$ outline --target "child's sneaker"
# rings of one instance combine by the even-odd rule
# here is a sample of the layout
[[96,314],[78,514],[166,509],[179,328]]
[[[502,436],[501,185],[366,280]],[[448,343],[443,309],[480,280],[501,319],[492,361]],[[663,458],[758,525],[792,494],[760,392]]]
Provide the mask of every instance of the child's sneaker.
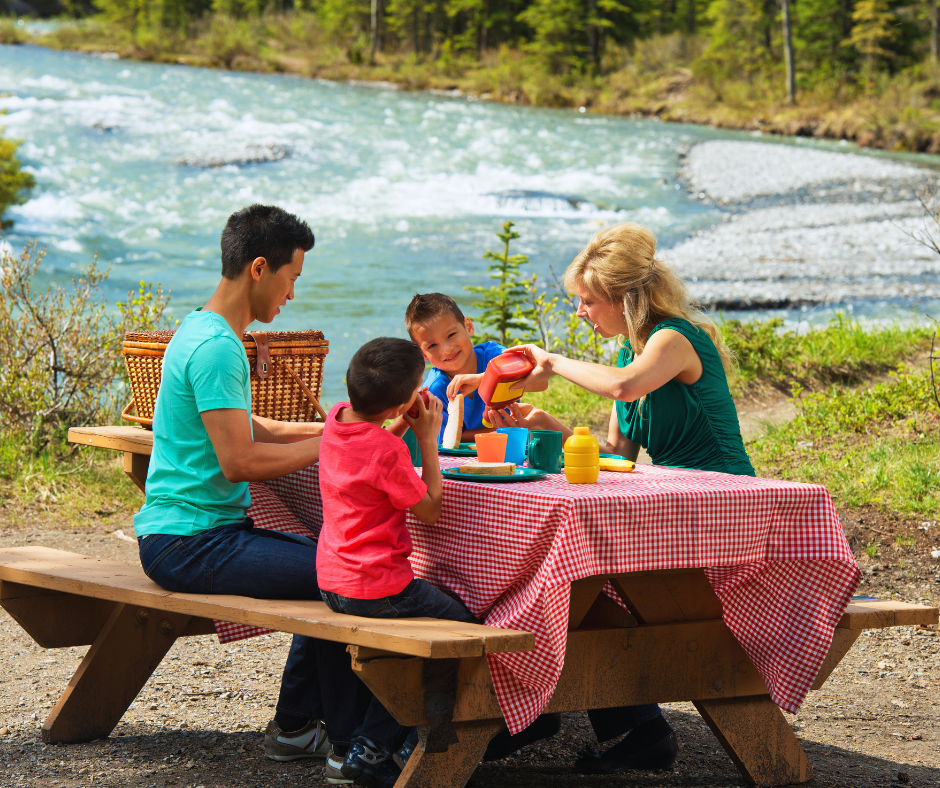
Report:
[[364,788],[392,788],[401,772],[388,753],[383,750],[366,737],[358,737],[351,745],[347,754],[341,770],[343,776],[351,779],[355,785]]
[[325,770],[325,776],[328,783],[332,785],[352,785],[353,779],[344,777],[341,771],[344,761],[344,756],[338,756],[331,745],[326,761]]
[[325,724],[319,720],[312,720],[301,729],[291,732],[283,732],[275,720],[271,720],[266,728],[264,738],[264,748],[266,757],[270,759],[283,762],[304,758],[326,758],[329,750],[329,742]]

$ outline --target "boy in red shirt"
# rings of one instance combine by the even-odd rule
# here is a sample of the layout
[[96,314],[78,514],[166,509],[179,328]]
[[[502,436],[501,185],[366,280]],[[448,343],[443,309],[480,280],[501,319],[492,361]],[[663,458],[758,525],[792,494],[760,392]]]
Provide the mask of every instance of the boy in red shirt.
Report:
[[[420,392],[425,363],[421,350],[409,340],[382,337],[363,345],[351,359],[346,378],[350,401],[337,403],[328,414],[320,447],[319,478],[324,518],[317,549],[317,577],[322,597],[331,610],[356,616],[382,618],[427,617],[475,623],[479,620],[459,601],[414,575],[408,559],[412,546],[405,520],[406,510],[427,525],[435,524],[441,513],[442,481],[436,440],[442,423],[442,402],[431,396],[426,406]],[[340,770],[344,777],[365,788],[393,785],[417,740],[413,732],[400,750],[403,729],[374,697]],[[417,477],[404,441],[382,427],[387,420],[400,418],[414,431],[422,456],[422,478]],[[413,418],[406,414],[415,405],[418,415]]]

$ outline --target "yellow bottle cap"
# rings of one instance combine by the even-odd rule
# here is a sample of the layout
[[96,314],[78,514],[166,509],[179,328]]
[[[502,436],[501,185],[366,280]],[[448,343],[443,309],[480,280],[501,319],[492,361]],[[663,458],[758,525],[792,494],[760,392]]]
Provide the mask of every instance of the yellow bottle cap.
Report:
[[589,435],[589,428],[584,426],[574,427],[573,433],[576,435]]

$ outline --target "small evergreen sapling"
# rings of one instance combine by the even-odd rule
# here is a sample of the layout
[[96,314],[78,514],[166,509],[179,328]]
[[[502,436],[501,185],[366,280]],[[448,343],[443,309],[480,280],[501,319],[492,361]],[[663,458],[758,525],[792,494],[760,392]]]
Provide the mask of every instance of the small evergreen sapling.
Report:
[[523,254],[509,255],[510,241],[520,238],[520,234],[513,230],[514,222],[506,220],[503,226],[503,231],[496,234],[503,243],[503,250],[500,254],[487,249],[482,259],[495,261],[488,268],[490,278],[498,281],[492,287],[466,286],[466,290],[481,296],[480,300],[473,302],[473,306],[482,310],[476,319],[481,328],[492,328],[494,333],[484,332],[483,339],[494,339],[504,345],[509,345],[511,331],[529,333],[533,322],[524,281],[520,279],[520,266],[528,262],[528,256]]

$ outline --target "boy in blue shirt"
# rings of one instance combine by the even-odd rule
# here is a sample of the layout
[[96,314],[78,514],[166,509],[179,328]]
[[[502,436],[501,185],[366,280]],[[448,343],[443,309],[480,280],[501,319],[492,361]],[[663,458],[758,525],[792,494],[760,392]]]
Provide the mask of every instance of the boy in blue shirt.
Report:
[[497,342],[487,341],[473,346],[474,327],[471,320],[464,316],[454,299],[441,293],[416,294],[406,310],[405,324],[411,338],[421,350],[425,360],[433,366],[426,382],[427,387],[444,405],[443,422],[439,438],[440,443],[447,425],[447,403],[460,390],[473,392],[464,395],[464,419],[461,442],[472,442],[479,433],[493,431],[483,425],[485,406],[477,391],[488,363],[507,349]]

